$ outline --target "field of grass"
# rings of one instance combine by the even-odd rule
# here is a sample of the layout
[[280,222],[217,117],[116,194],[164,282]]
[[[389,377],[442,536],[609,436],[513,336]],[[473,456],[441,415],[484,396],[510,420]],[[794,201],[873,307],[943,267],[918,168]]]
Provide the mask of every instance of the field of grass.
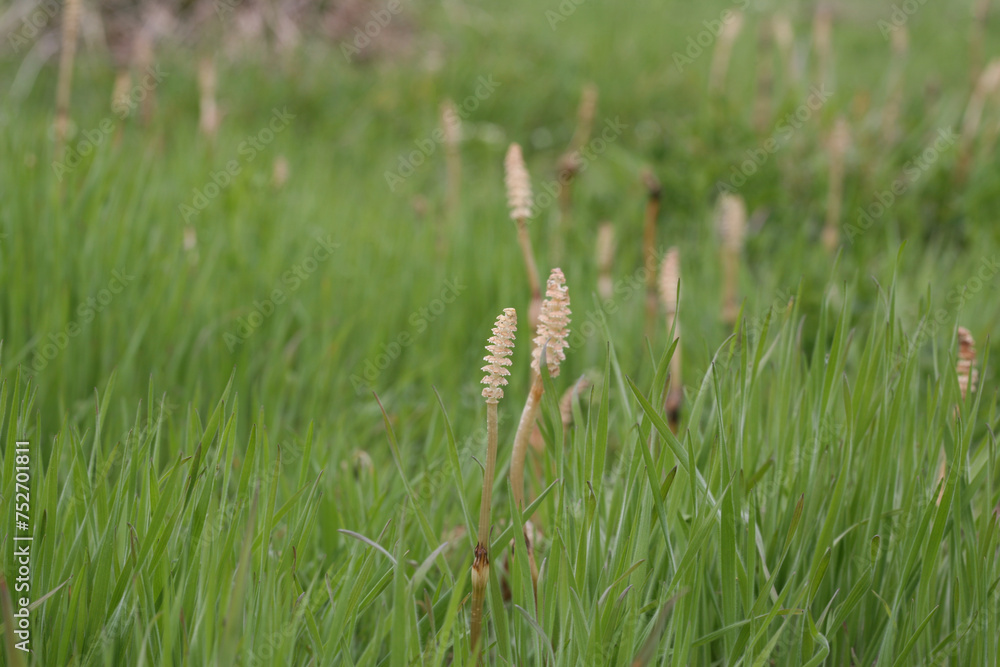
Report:
[[[972,2],[918,4],[905,23],[911,48],[898,57],[878,26],[894,12],[891,2],[836,4],[831,79],[821,87],[811,40],[813,5],[785,3],[578,2],[444,3],[393,16],[413,35],[410,53],[348,63],[339,47],[309,42],[295,53],[216,55],[222,123],[212,142],[199,132],[197,58],[164,45],[155,77],[137,79],[128,115],[109,105],[115,75],[104,55],[82,50],[74,72],[71,137],[59,152],[52,137],[55,61],[31,80],[17,55],[1,61],[0,162],[0,547],[5,665],[475,665],[469,634],[472,561],[487,445],[481,362],[495,317],[509,306],[521,316],[509,384],[501,401],[484,661],[496,665],[1000,665],[1000,465],[994,433],[1000,421],[992,333],[1000,323],[1000,179],[992,144],[1000,127],[1000,97],[994,92],[968,145],[959,138],[971,91]],[[554,265],[565,272],[573,311],[567,358],[544,392],[539,426],[545,445],[528,453],[526,509],[514,504],[507,476],[515,428],[531,382],[528,282],[504,190],[503,158],[511,141],[522,144],[540,209],[529,226],[543,280]],[[675,348],[661,312],[647,337],[643,252],[644,168],[663,183],[656,256],[675,245],[681,254],[680,341]],[[737,189],[752,216],[738,274],[739,323],[720,321],[723,276],[714,214],[719,187],[750,160],[754,167]],[[593,135],[572,188],[572,219],[561,225],[558,203],[540,204],[575,130],[580,91],[590,82],[599,90]],[[797,79],[778,55],[766,123],[754,126],[759,25],[778,11],[792,18]],[[839,248],[830,253],[820,241],[827,205],[830,133],[839,116],[852,128],[845,164]],[[711,22],[736,6],[746,13],[722,93],[707,90],[715,36],[699,55],[687,50]],[[450,211],[439,105],[450,97],[462,116],[460,201]],[[977,341],[978,388],[963,398],[956,372],[956,326],[967,327]],[[611,298],[597,296],[596,233],[605,220],[617,230]],[[682,356],[684,401],[676,435],[662,408],[671,355]],[[519,524],[529,517],[539,531],[537,597]],[[899,119],[884,132],[884,110],[892,98],[894,61],[902,73]],[[27,462],[29,529],[19,531],[18,467]],[[564,424],[558,398],[583,375],[590,381]],[[29,599],[30,654],[16,649],[20,597]],[[1000,53],[1000,32],[992,15],[985,33],[983,64]],[[156,97],[145,118],[138,97]],[[26,577],[18,553],[30,543]]]

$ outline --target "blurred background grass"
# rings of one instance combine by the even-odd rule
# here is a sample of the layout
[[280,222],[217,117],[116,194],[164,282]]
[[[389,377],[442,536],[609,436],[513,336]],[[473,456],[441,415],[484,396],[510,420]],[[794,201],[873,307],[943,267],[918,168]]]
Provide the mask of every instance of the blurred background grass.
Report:
[[[804,103],[811,73],[809,5],[751,5],[734,53],[724,98],[712,98],[704,91],[711,47],[680,73],[671,58],[731,4],[632,3],[626,8],[583,2],[551,29],[557,5],[513,5],[501,11],[475,2],[403,7],[404,55],[378,51],[362,64],[349,64],[334,44],[307,37],[299,50],[268,56],[262,48],[215,56],[222,121],[214,145],[198,134],[197,64],[186,50],[164,38],[154,63],[165,72],[150,119],[120,119],[108,109],[114,74],[107,57],[84,48],[73,80],[71,149],[109,118],[114,132],[61,181],[54,177],[51,125],[55,76],[45,67],[24,97],[3,106],[2,304],[5,368],[32,364],[47,339],[76,319],[78,306],[105,286],[117,266],[137,277],[35,377],[46,425],[85,414],[93,390],[117,367],[121,397],[143,395],[150,377],[179,403],[217,394],[235,367],[240,392],[265,405],[274,425],[299,431],[310,418],[353,419],[341,406],[373,404],[348,381],[410,325],[409,316],[433,301],[449,278],[469,287],[368,386],[383,394],[406,394],[406,404],[425,403],[432,383],[451,401],[472,393],[479,344],[499,303],[525,307],[523,270],[503,198],[501,161],[508,142],[523,143],[537,189],[555,177],[555,163],[571,138],[582,85],[592,81],[600,89],[596,125],[618,118],[627,130],[590,164],[574,186],[574,219],[564,264],[580,315],[586,312],[596,275],[592,258],[596,224],[612,220],[619,234],[614,276],[627,278],[639,265],[643,191],[637,173],[649,165],[665,186],[658,244],[682,247],[686,304],[716,304],[719,290],[712,218],[717,183],[764,141],[751,127],[756,61],[756,24],[777,9],[793,17],[803,81],[794,85],[776,62],[775,119]],[[826,284],[859,281],[864,310],[876,296],[868,276],[884,280],[896,248],[906,240],[900,286],[902,310],[916,321],[916,304],[930,284],[936,300],[967,280],[977,263],[997,248],[997,176],[985,154],[966,187],[950,185],[956,151],[945,152],[869,231],[844,247],[836,264],[816,243],[824,211],[827,161],[822,145],[836,115],[845,114],[856,131],[847,170],[843,219],[848,223],[929,144],[938,128],[958,128],[970,88],[964,29],[941,31],[939,25],[970,26],[969,3],[927,3],[906,23],[911,35],[899,141],[886,147],[877,136],[891,50],[877,23],[891,16],[891,3],[836,5],[834,94],[741,189],[751,212],[767,210],[766,222],[750,236],[743,280],[750,313],[806,282],[806,299],[817,304]],[[444,163],[441,145],[392,192],[384,176],[439,127],[439,103],[473,96],[481,76],[499,85],[463,119],[461,215],[449,221],[444,208]],[[245,342],[230,350],[224,340],[323,234],[340,246]],[[714,321],[715,305],[682,308],[688,357],[697,369],[727,332]],[[185,252],[183,205],[233,158],[243,171],[192,220],[198,246]],[[641,358],[640,299],[633,299],[608,324],[623,335],[626,366]],[[248,164],[239,144],[264,128],[274,108],[287,109],[295,119]],[[995,283],[989,283],[961,313],[976,334],[996,323]],[[545,259],[558,207],[550,206],[531,224],[538,254]],[[574,373],[599,363],[603,344],[593,338],[569,360]],[[274,162],[286,159],[290,176],[282,188],[272,185]],[[7,57],[2,80],[12,81],[20,61]],[[998,31],[988,31],[987,54],[997,51]],[[211,56],[208,36],[192,50]],[[437,238],[447,238],[447,255],[437,252]]]

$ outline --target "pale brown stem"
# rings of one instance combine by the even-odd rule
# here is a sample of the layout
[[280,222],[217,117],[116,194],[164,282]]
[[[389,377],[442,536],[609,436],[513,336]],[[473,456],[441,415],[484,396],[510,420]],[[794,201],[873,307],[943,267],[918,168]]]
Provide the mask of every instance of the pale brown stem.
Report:
[[839,239],[839,224],[841,215],[844,169],[843,155],[836,153],[831,160],[827,201],[826,219],[822,237],[823,244],[828,251],[832,252],[836,249]]
[[773,95],[774,81],[772,42],[772,30],[770,22],[765,21],[760,24],[758,36],[758,61],[756,93],[754,108],[754,126],[758,133],[763,134],[767,132],[771,121],[771,99]]
[[721,315],[724,323],[730,325],[734,324],[739,308],[737,298],[738,260],[738,254],[736,250],[724,245],[721,252],[722,257],[723,281],[723,306]]
[[61,153],[65,142],[69,124],[69,108],[71,91],[73,67],[76,49],[80,14],[80,0],[67,0],[64,10],[63,17],[61,50],[57,84],[55,132],[57,154]]
[[[664,403],[664,409],[668,418],[668,424],[674,434],[678,433],[681,407],[683,400],[683,393],[681,371],[681,345],[679,341],[670,362],[669,387]],[[676,312],[667,312],[667,325],[668,333],[672,330],[673,339],[680,339],[680,326],[676,319]]]
[[654,188],[650,187],[645,212],[645,220],[643,240],[643,253],[646,272],[646,324],[645,328],[647,337],[651,337],[658,307],[656,283],[657,279],[656,242],[656,224],[660,208],[661,191],[658,186]]
[[532,297],[531,306],[529,310],[529,331],[534,331],[537,327],[537,322],[540,311],[542,293],[538,271],[525,219],[519,218],[516,222],[519,242],[524,259],[527,274]]
[[452,145],[448,145],[446,149],[447,199],[448,216],[451,221],[457,219],[460,205],[461,179],[461,164],[460,155],[457,146]]
[[563,169],[560,174],[559,179],[561,185],[558,196],[560,209],[559,224],[552,248],[552,263],[557,266],[561,264],[571,223],[572,195],[572,189],[575,176],[575,171],[571,169]]
[[983,67],[984,41],[986,21],[989,10],[990,0],[978,0],[974,6],[971,33],[969,41],[970,59],[970,81],[974,86],[980,75]]
[[526,454],[530,436],[538,411],[543,390],[542,377],[536,373],[516,432],[512,453],[510,470],[509,474],[515,502],[520,509],[524,510],[524,470]]
[[492,491],[495,473],[495,467],[498,442],[498,405],[496,400],[487,400],[487,456],[484,474],[478,531],[478,541],[474,551],[474,560],[472,566],[472,580],[473,586],[471,628],[471,646],[476,647],[481,633],[484,603],[489,571],[489,538],[491,518]]

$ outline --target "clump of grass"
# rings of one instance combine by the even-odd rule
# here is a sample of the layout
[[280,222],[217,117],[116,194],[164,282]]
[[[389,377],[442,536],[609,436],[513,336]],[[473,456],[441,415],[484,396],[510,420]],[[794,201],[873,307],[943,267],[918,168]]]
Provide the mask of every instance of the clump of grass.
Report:
[[516,223],[519,242],[524,260],[531,293],[531,301],[528,315],[529,329],[533,330],[537,325],[541,303],[541,287],[530,236],[527,227],[527,221],[530,217],[533,202],[530,177],[524,161],[520,145],[514,142],[509,148],[505,158],[505,180],[510,216]]
[[559,375],[561,362],[565,359],[571,310],[568,290],[562,270],[554,267],[547,282],[546,298],[542,305],[534,343],[532,366],[532,383],[515,436],[509,473],[514,499],[520,509],[524,509],[524,465],[529,438],[534,425],[543,391],[541,364],[543,352],[549,375],[554,378]]
[[[720,197],[717,206],[717,229],[721,240],[720,249],[723,278],[723,292],[721,318],[729,326],[735,322],[739,309],[737,291],[740,257],[742,253],[745,239],[747,222],[747,212],[745,202],[741,196],[724,192]],[[676,284],[671,287],[676,292]],[[661,288],[661,297],[665,297]]]
[[822,234],[822,242],[827,251],[832,252],[837,248],[839,241],[839,225],[841,215],[846,154],[850,143],[850,131],[846,119],[838,117],[828,140],[829,167],[825,225]]
[[679,251],[677,247],[671,247],[664,256],[660,272],[660,294],[666,313],[666,325],[668,333],[679,342],[670,361],[669,388],[664,399],[664,409],[667,415],[670,428],[674,433],[678,433],[681,406],[683,401],[683,393],[681,371],[680,325],[677,315],[679,303],[680,269]]
[[645,328],[646,336],[651,337],[657,310],[656,281],[657,264],[656,257],[656,225],[660,210],[662,193],[662,185],[651,169],[646,169],[640,175],[647,192],[647,200],[645,209],[643,243],[643,258],[646,271],[646,311]]
[[488,363],[481,369],[487,374],[481,382],[487,385],[481,392],[487,403],[487,455],[484,473],[478,531],[471,574],[472,590],[471,642],[473,650],[477,651],[482,625],[482,614],[489,574],[489,538],[491,515],[492,491],[498,442],[498,402],[503,396],[503,388],[507,383],[516,330],[516,309],[506,308],[497,319],[487,346],[488,353],[483,359]]

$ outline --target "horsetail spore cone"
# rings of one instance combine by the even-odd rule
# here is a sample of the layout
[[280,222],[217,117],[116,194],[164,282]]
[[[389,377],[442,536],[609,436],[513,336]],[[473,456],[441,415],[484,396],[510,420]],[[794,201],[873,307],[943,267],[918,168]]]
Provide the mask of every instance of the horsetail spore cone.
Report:
[[542,305],[534,343],[532,366],[533,372],[533,381],[514,440],[510,471],[510,478],[515,501],[520,508],[524,508],[524,465],[527,448],[543,390],[540,366],[543,346],[545,350],[546,366],[551,377],[558,377],[561,362],[565,359],[571,310],[568,292],[563,271],[554,267],[547,282],[546,298]]
[[513,350],[516,328],[516,310],[508,307],[497,319],[486,347],[488,354],[483,358],[487,363],[482,369],[486,374],[481,383],[487,385],[481,392],[487,403],[487,456],[483,483],[477,543],[475,548],[471,576],[473,588],[471,632],[472,647],[476,647],[479,640],[482,626],[482,613],[489,576],[489,539],[492,493],[498,441],[498,402],[503,396],[503,386],[507,385],[508,368],[511,364],[510,356]]

